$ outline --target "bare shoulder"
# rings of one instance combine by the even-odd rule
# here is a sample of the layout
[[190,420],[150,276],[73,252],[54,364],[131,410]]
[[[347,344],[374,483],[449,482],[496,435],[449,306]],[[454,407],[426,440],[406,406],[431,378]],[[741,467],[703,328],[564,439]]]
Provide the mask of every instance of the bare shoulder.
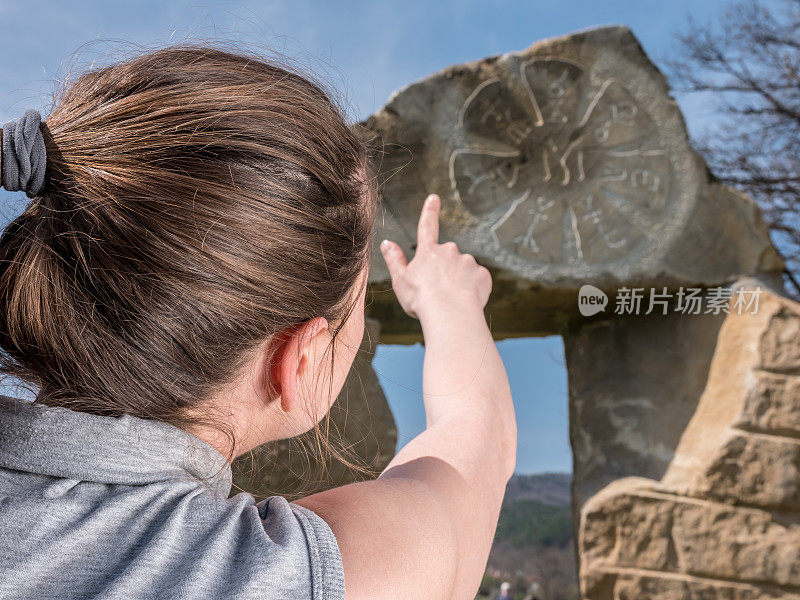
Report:
[[458,561],[458,542],[454,524],[436,491],[425,482],[401,476],[391,476],[335,488],[297,500],[297,504],[315,512],[327,522],[337,539],[343,562],[347,600],[359,600],[379,597],[387,600],[441,598],[451,598]]

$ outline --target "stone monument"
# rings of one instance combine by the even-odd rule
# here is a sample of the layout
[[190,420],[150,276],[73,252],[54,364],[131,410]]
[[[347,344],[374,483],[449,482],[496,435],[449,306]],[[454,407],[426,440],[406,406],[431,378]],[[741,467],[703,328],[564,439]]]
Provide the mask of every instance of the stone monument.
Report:
[[[711,180],[704,163],[688,143],[684,122],[665,80],[628,29],[608,26],[538,43],[530,48],[448,68],[394,92],[384,107],[360,125],[363,134],[378,148],[383,210],[379,222],[371,281],[378,285],[390,278],[376,246],[384,236],[394,240],[412,257],[417,217],[427,193],[438,193],[442,199],[440,239],[451,240],[494,272],[495,292],[488,310],[496,317],[493,326],[499,336],[558,334],[576,313],[575,294],[586,283],[607,291],[632,282],[645,286],[714,285],[735,279],[741,273],[778,273],[784,268],[751,201]],[[403,317],[390,294],[381,294],[370,313],[382,320],[381,340],[421,339],[418,323]]]
[[[526,49],[450,67],[394,92],[384,107],[354,128],[377,149],[380,201],[367,314],[379,324],[381,343],[422,343],[420,323],[404,314],[392,292],[390,278],[377,246],[384,237],[394,240],[413,258],[416,225],[424,197],[433,192],[441,196],[440,242],[452,240],[493,273],[493,290],[485,311],[495,339],[559,334],[564,337],[569,383],[570,436],[573,453],[573,505],[582,594],[588,599],[800,598],[800,307],[782,293],[783,263],[752,200],[716,182],[699,155],[689,145],[684,121],[664,79],[627,27],[601,27],[537,43]],[[371,447],[368,458],[379,470],[391,456],[396,435],[379,385],[355,399],[362,413],[383,415],[371,425],[383,441]],[[635,313],[605,303],[591,317],[581,314],[578,299],[584,285],[605,299],[638,290],[651,292]],[[714,310],[686,311],[686,289],[714,296]],[[736,314],[736,296],[757,290],[762,295],[758,313]]]

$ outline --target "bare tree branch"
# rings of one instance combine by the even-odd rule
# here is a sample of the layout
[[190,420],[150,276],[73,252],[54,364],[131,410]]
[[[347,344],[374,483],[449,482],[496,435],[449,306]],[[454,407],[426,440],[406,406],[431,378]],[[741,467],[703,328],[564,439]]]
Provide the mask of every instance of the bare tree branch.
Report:
[[771,230],[773,241],[787,262],[786,282],[800,299],[800,124],[800,0],[737,0],[716,23],[699,24],[689,15],[687,30],[676,35],[675,53],[664,61],[673,90],[685,93],[702,94],[711,99],[717,117],[716,126],[692,142],[706,159],[710,170],[718,180],[746,192],[757,202]]

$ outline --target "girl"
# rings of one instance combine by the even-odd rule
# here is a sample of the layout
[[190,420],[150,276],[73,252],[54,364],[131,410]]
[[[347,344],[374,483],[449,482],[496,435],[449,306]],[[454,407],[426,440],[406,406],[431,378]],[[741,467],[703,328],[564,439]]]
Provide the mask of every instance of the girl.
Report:
[[3,396],[0,406],[0,598],[314,599],[473,599],[490,549],[506,484],[515,467],[516,428],[508,380],[482,311],[491,290],[491,274],[452,242],[438,243],[439,197],[429,196],[420,213],[415,256],[409,263],[398,245],[386,240],[381,247],[401,308],[421,322],[426,344],[422,383],[428,428],[400,451],[377,479],[336,488],[291,502],[277,495],[258,503],[246,492],[231,497],[231,461],[259,445],[316,429],[341,389],[364,332],[364,305],[377,200],[367,148],[323,89],[310,79],[254,55],[183,43],[85,72],[62,90],[44,123],[34,110],[2,128],[2,184],[34,199],[0,237],[0,368],[39,389],[34,403]]

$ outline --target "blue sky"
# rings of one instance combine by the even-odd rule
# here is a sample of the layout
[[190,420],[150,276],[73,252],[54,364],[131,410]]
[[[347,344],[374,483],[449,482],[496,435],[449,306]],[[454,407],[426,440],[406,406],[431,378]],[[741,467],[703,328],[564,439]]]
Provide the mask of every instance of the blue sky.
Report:
[[[255,49],[272,49],[300,61],[340,91],[354,121],[361,119],[380,107],[395,89],[450,65],[523,48],[541,39],[601,24],[628,24],[657,66],[671,53],[675,33],[685,29],[689,13],[702,24],[730,4],[720,0],[664,0],[465,1],[339,2],[308,0],[285,2],[184,2],[178,1],[84,2],[0,0],[0,18],[4,24],[0,45],[4,59],[0,64],[0,122],[19,118],[29,107],[40,111],[45,119],[56,79],[95,60],[104,63],[126,52],[188,39],[237,41]],[[547,338],[539,340],[506,340],[498,343],[514,394],[519,424],[518,472],[571,470],[567,428],[566,376],[561,339]],[[421,403],[422,345],[406,347],[380,346],[374,363],[393,408],[403,444],[425,426]],[[712,122],[712,111],[702,98],[676,94],[692,135],[697,135]],[[0,191],[0,225],[19,211],[26,200],[23,194]]]

